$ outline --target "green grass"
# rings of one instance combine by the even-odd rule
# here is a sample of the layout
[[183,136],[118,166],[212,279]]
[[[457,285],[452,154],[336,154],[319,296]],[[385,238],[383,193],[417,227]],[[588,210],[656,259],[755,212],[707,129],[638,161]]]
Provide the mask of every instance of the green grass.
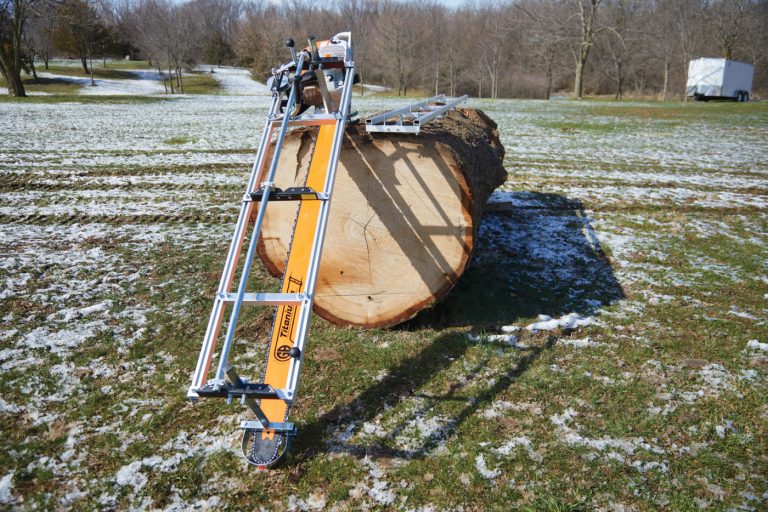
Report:
[[[24,497],[23,507],[58,508],[68,479],[81,479],[86,496],[69,507],[129,509],[146,498],[154,509],[219,496],[215,508],[284,510],[293,499],[326,501],[326,508],[388,510],[425,507],[555,512],[603,509],[664,510],[732,509],[748,503],[759,510],[764,503],[743,497],[766,493],[768,362],[744,349],[751,338],[765,343],[767,224],[764,207],[729,206],[694,209],[650,200],[607,205],[600,196],[577,203],[571,195],[596,183],[578,170],[612,170],[612,177],[599,183],[621,186],[625,172],[697,174],[727,172],[755,182],[739,192],[760,197],[764,165],[748,159],[731,169],[707,169],[677,161],[571,161],[566,154],[526,154],[515,147],[508,166],[516,189],[536,194],[543,208],[495,214],[510,221],[511,235],[532,235],[536,239],[478,249],[475,261],[444,300],[400,327],[367,331],[333,326],[315,316],[306,350],[300,395],[291,414],[301,433],[285,468],[258,473],[237,461],[237,423],[248,414],[242,407],[212,400],[190,405],[184,398],[222,268],[231,221],[181,218],[140,221],[99,211],[67,222],[91,227],[103,237],[31,248],[63,253],[72,247],[126,265],[108,272],[87,262],[65,274],[54,258],[21,271],[30,274],[28,289],[54,295],[65,276],[74,282],[115,284],[92,301],[111,300],[111,327],[60,357],[43,347],[28,351],[41,361],[24,371],[0,371],[2,399],[20,406],[53,394],[63,385],[53,369],[71,362],[81,380],[71,394],[39,406],[56,419],[36,425],[30,415],[0,413],[0,466],[14,471],[12,495]],[[557,145],[565,132],[586,144],[599,144],[638,125],[657,135],[696,123],[703,133],[731,124],[761,133],[766,105],[568,103],[552,119],[551,103],[508,103],[485,107],[501,120],[507,108],[542,109],[531,124],[543,128],[542,143]],[[126,198],[155,190],[200,196],[201,204],[237,205],[242,189],[200,181],[200,186],[125,185],[57,182],[45,173],[0,174],[0,195],[45,191],[50,205],[70,192],[110,193]],[[210,178],[243,174],[234,164],[72,165],[63,157],[50,166],[92,177],[202,174]],[[244,308],[232,360],[244,376],[259,379],[273,311]],[[81,307],[70,299],[42,304],[33,296],[0,299],[0,333],[16,328],[26,333],[52,324],[48,317],[63,307]],[[591,301],[601,302],[598,323],[571,331],[531,332],[524,328],[542,314],[595,311]],[[175,463],[167,469],[143,467],[147,483],[134,497],[132,487],[115,484],[115,474],[127,464],[156,456]],[[181,225],[190,228],[205,226],[198,243],[174,243],[172,236],[148,250],[131,238],[155,227],[160,235]],[[563,250],[553,258],[572,263],[549,269],[547,253],[563,247],[527,229],[548,218],[565,226],[556,235],[569,238],[578,258]],[[83,151],[76,156],[168,156],[205,150],[181,148]],[[468,340],[467,333],[494,334],[504,325],[519,325],[517,349],[504,343]],[[124,313],[139,305],[147,314],[146,330],[131,347],[120,345],[137,328]],[[275,290],[279,283],[256,264],[248,290]],[[165,144],[182,145],[198,141],[192,126],[182,126]],[[29,98],[30,102],[64,101],[115,102],[114,98],[63,96]],[[599,251],[585,243],[585,217],[606,240]],[[54,230],[63,227],[42,215],[19,224]],[[23,254],[26,248],[9,236],[0,248],[10,255]],[[0,339],[0,351],[16,350],[22,334]],[[63,460],[72,434],[82,461]],[[392,504],[372,501],[375,487],[395,495]],[[34,151],[6,153],[7,162],[39,157]],[[578,349],[560,342],[587,338],[599,345]],[[478,470],[478,454],[497,476],[486,480]],[[95,375],[89,368],[95,360],[114,371],[111,375]],[[419,434],[433,423],[442,429],[439,437]],[[681,184],[650,182],[644,188],[682,188]],[[758,318],[754,321],[731,313],[734,305]],[[505,442],[522,439],[530,441],[499,453]],[[15,233],[19,220],[7,216],[8,232]],[[502,125],[502,135],[515,136],[515,126]],[[100,496],[114,496],[111,506],[96,503]],[[17,277],[0,268],[0,282]],[[88,319],[75,319],[65,328],[74,328]],[[213,155],[245,150],[206,150]],[[690,188],[703,194],[717,187]],[[574,118],[574,104],[584,119]]]
[[[130,71],[136,69],[145,69],[140,67],[126,67],[122,68],[110,67],[103,68],[100,63],[94,62],[92,69],[94,78],[99,79],[138,79],[138,76]],[[76,77],[90,78],[91,74],[85,73],[82,67],[64,66],[60,66],[50,65],[48,71],[50,73]]]
[[[107,67],[103,67],[101,61],[95,62],[93,68],[93,76],[98,79],[136,80],[140,78],[130,71],[135,70],[151,69],[146,61],[110,61]],[[26,92],[42,92],[58,96],[75,95],[81,86],[62,79],[41,77],[35,80],[29,75],[22,75]],[[208,73],[184,73],[184,94],[217,94],[220,90],[219,82]],[[56,74],[88,79],[91,75],[84,72],[81,66],[61,65],[51,64],[47,72]],[[46,72],[41,65],[37,72]],[[0,87],[5,84],[0,78]]]
[[195,137],[189,136],[176,136],[163,141],[167,144],[174,145],[180,145],[184,144],[193,143],[199,140]]
[[95,96],[72,94],[67,88],[63,94],[56,93],[44,96],[28,96],[25,98],[18,98],[7,95],[0,95],[0,102],[5,103],[31,103],[46,104],[69,103],[108,104],[144,104],[175,100],[172,96],[164,97],[152,96],[154,97],[144,96],[123,95],[107,96]]
[[[148,61],[138,60],[107,60],[107,68],[118,69],[135,70],[154,69],[150,66]],[[98,61],[98,66],[102,67],[102,62]]]
[[[26,92],[46,93],[58,97],[74,96],[80,90],[81,85],[57,78],[48,78],[40,77],[35,81],[31,75],[23,75],[22,78]],[[218,94],[221,90],[219,82],[212,76],[206,73],[184,73],[184,94]],[[104,68],[94,66],[94,77],[98,79],[138,79],[137,75],[127,70],[144,68],[137,66],[133,67],[128,66],[118,69],[112,67]],[[57,74],[83,78],[90,78],[90,74],[85,74],[82,69],[69,66],[55,66],[51,65],[49,72]],[[4,82],[0,78],[0,86],[5,86]],[[61,98],[61,101],[69,101],[68,98]],[[2,102],[4,96],[0,96]]]
[[625,131],[632,128],[632,124],[610,122],[598,123],[583,121],[551,121],[547,122],[542,122],[538,123],[541,127],[559,130],[563,132],[585,132],[594,133],[598,135],[604,133],[609,133],[619,131]]
[[[52,78],[46,78],[40,77],[36,80],[30,75],[22,75],[22,81],[26,92],[41,92],[59,96],[76,94],[80,86],[62,79]],[[5,87],[6,85],[1,76],[0,79],[0,86]],[[0,95],[0,100],[10,96],[6,95]]]
[[210,73],[185,73],[183,78],[184,82],[184,94],[216,94],[221,91],[219,83]]

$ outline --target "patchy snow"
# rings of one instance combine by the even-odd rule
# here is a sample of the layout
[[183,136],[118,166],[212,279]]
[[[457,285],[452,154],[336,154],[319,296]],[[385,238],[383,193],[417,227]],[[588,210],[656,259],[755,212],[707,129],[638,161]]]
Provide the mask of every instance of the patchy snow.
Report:
[[467,338],[471,341],[476,343],[479,342],[499,342],[506,343],[514,347],[517,341],[517,336],[509,334],[479,334],[477,335],[469,333],[471,334],[467,334]]
[[762,343],[755,339],[748,341],[747,345],[747,349],[754,350],[752,351],[768,352],[768,343]]
[[543,457],[533,449],[530,439],[524,436],[520,436],[518,437],[514,437],[509,439],[500,446],[491,450],[496,454],[502,456],[509,456],[514,452],[516,448],[523,448],[531,460],[540,464],[543,460]]
[[[51,93],[40,91],[25,91],[28,97],[29,96],[49,96],[52,94]],[[7,95],[9,94],[9,90],[5,87],[0,87],[0,95]]]
[[271,95],[270,89],[263,83],[254,80],[249,70],[241,68],[222,66],[217,67],[209,65],[201,65],[197,67],[203,71],[213,72],[212,76],[218,81],[220,85],[228,94],[239,95]]
[[422,452],[425,447],[430,447],[435,444],[439,446],[445,442],[445,438],[447,434],[455,424],[455,420],[441,415],[427,416],[427,409],[423,406],[416,409],[410,419],[406,421],[402,428],[402,432],[395,438],[396,443],[401,449],[410,451],[415,453]]
[[125,465],[119,469],[115,476],[115,482],[120,486],[129,486],[133,488],[134,493],[139,492],[146,484],[148,480],[146,475],[141,472],[143,465],[143,461],[135,461],[126,465]]
[[0,479],[0,504],[8,505],[14,503],[16,500],[11,492],[13,485],[13,479],[15,472],[11,471],[5,475]]
[[533,403],[526,402],[520,403],[505,401],[494,401],[489,407],[480,413],[481,416],[487,419],[492,419],[502,416],[505,410],[506,411],[527,412],[533,415],[539,416],[543,413],[540,405]]
[[486,479],[491,480],[495,479],[503,473],[500,469],[494,469],[492,470],[488,468],[483,454],[478,454],[475,459],[475,467],[478,472],[482,476]]
[[372,500],[372,504],[385,507],[390,506],[394,503],[397,496],[386,480],[386,471],[367,456],[360,463],[369,470],[366,477],[355,485],[349,492],[349,496],[354,499],[361,500],[368,497]]
[[17,413],[21,411],[21,408],[16,405],[12,403],[7,402],[0,396],[0,413]]
[[559,318],[555,319],[547,315],[539,315],[538,321],[527,326],[526,329],[531,331],[552,330],[559,328],[568,329],[575,329],[584,326],[592,325],[594,322],[594,317],[583,317],[575,313],[570,313]]
[[102,320],[99,320],[79,325],[72,329],[51,330],[48,326],[39,327],[28,333],[22,338],[22,342],[25,347],[33,349],[44,348],[57,355],[63,355],[69,353],[72,349],[80,346],[87,340],[94,337],[101,332],[107,329],[106,323]]
[[178,493],[174,493],[171,497],[172,501],[169,505],[164,508],[164,512],[177,512],[196,511],[207,512],[221,509],[222,501],[220,497],[215,495],[203,499],[189,500],[185,500],[180,497]]
[[[639,471],[649,469],[644,463],[638,466],[627,457],[631,456],[637,456],[644,452],[659,455],[665,454],[664,450],[656,445],[640,437],[626,438],[615,438],[607,436],[595,438],[582,435],[571,425],[578,414],[575,410],[568,408],[560,414],[556,414],[550,417],[551,424],[555,425],[558,438],[567,445],[591,449],[596,451],[586,454],[587,460],[595,460],[601,453],[604,460],[630,465]],[[668,464],[665,460],[663,464]]]
[[362,86],[365,90],[370,91],[375,93],[379,93],[386,92],[391,90],[391,88],[386,86],[370,84],[362,84]]
[[325,507],[327,500],[327,496],[318,492],[310,494],[306,499],[299,498],[293,494],[288,497],[287,509],[289,512],[300,511],[323,510]]
[[561,345],[570,346],[576,348],[596,347],[604,345],[602,343],[594,341],[589,337],[581,339],[573,339],[563,338],[558,340],[556,344]]
[[[167,244],[196,248],[227,245],[232,223],[206,223],[211,216],[234,215],[268,106],[269,96],[236,97],[238,87],[256,84],[241,72],[216,72],[230,95],[177,98],[138,105],[0,103],[0,128],[5,136],[0,152],[0,175],[9,185],[0,206],[10,221],[0,227],[0,300],[29,299],[30,309],[0,313],[0,368],[25,395],[0,398],[0,413],[17,414],[30,424],[61,427],[60,452],[41,454],[27,471],[47,471],[63,484],[50,497],[54,508],[154,508],[147,489],[160,472],[176,473],[185,459],[224,450],[236,457],[232,436],[240,414],[220,417],[206,433],[175,432],[158,446],[147,430],[156,414],[165,414],[164,403],[146,395],[125,399],[127,386],[176,385],[178,356],[151,347],[158,315],[187,313],[201,291],[183,280],[152,283],[155,262],[146,257]],[[541,119],[560,121],[564,117],[547,103],[521,112],[509,105],[531,105],[525,102],[487,101],[480,105],[499,122],[513,174],[531,175],[525,191],[510,190],[516,178],[495,195],[479,227],[473,266],[498,263],[500,286],[513,302],[532,289],[552,291],[558,300],[498,321],[497,341],[511,343],[536,331],[577,328],[604,319],[605,333],[559,337],[558,344],[578,349],[640,342],[655,349],[654,334],[666,335],[669,325],[652,325],[647,317],[657,308],[689,306],[704,315],[753,329],[765,316],[762,306],[743,303],[716,311],[695,285],[715,277],[727,286],[747,279],[768,284],[764,275],[703,253],[686,254],[681,262],[673,248],[687,238],[764,246],[768,237],[760,192],[766,191],[765,131],[748,132],[740,143],[678,140],[694,132],[685,129],[668,140],[648,140],[647,133],[609,133],[604,137],[574,136],[538,126]],[[550,444],[562,443],[589,459],[626,467],[635,475],[670,471],[665,457],[694,454],[707,443],[680,444],[675,432],[650,439],[627,433],[607,435],[578,421],[583,397],[561,397],[562,414],[543,413],[554,404],[515,402],[514,389],[479,403],[478,398],[505,374],[485,367],[476,368],[461,356],[447,362],[445,374],[455,401],[440,400],[444,392],[426,384],[411,395],[390,400],[360,419],[355,408],[328,424],[328,457],[390,450],[397,455],[384,463],[362,462],[365,472],[350,494],[357,508],[407,508],[397,489],[412,489],[414,482],[388,481],[388,466],[417,458],[454,456],[453,432],[462,418],[449,409],[468,411],[482,423],[507,422],[533,426],[527,436],[502,437],[484,452],[463,454],[481,475],[494,475],[507,461],[528,458],[540,471]],[[543,363],[544,378],[587,377],[611,386],[635,378],[655,388],[643,407],[654,417],[690,407],[704,410],[715,396],[766,384],[761,369],[741,368],[729,357],[696,369],[673,363],[661,352],[634,375],[608,376],[585,370],[595,357],[596,369],[620,351],[558,351]],[[152,456],[126,461],[109,474],[93,474],[86,461],[95,437],[117,435],[122,445]],[[170,488],[165,505],[169,511],[228,507],[227,495],[211,496],[205,486],[193,497],[188,490]],[[683,436],[708,436],[742,442],[747,425],[720,417],[715,423],[689,425]],[[662,207],[652,214],[623,209],[627,205],[732,206],[728,219],[711,214],[692,219]],[[91,392],[104,394],[109,414],[75,421],[64,411]],[[356,98],[354,107],[364,113],[411,103],[411,99]],[[294,494],[287,508],[330,508],[324,493]],[[193,215],[203,221],[159,219],[152,223],[109,218],[115,215]],[[185,301],[153,308],[168,286],[185,286]],[[749,364],[768,351],[768,343],[754,338],[746,346]],[[371,387],[400,377],[388,368],[370,372]],[[534,171],[543,176],[563,176],[540,191]],[[517,358],[515,351],[496,348],[499,364]],[[23,215],[79,216],[49,223]],[[722,349],[743,349],[745,341],[727,340]],[[14,501],[11,475],[0,481]],[[557,106],[578,114],[582,107],[575,102]],[[520,319],[547,313],[527,328]],[[93,358],[79,358],[84,348],[96,348]],[[11,456],[25,457],[26,443]],[[470,485],[473,478],[465,472],[460,479]]]
[[722,364],[708,364],[700,370],[699,374],[706,384],[710,392],[716,392],[734,389],[736,379]]
[[130,70],[129,72],[136,75],[136,79],[94,79],[95,85],[91,85],[91,79],[88,77],[77,77],[46,72],[41,72],[37,74],[42,78],[53,79],[71,83],[81,86],[78,92],[83,95],[146,95],[163,94],[165,91],[158,73],[153,71],[145,70]]

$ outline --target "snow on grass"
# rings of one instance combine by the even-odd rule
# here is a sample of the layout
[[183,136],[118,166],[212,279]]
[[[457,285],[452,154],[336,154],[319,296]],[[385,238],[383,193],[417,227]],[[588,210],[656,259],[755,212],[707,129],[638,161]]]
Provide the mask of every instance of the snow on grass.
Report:
[[758,352],[768,352],[768,343],[759,342],[758,340],[754,339],[747,342],[747,349]]
[[[270,97],[209,96],[158,98],[157,102],[108,104],[94,103],[40,103],[36,104],[0,103],[0,127],[5,135],[0,150],[0,162],[15,162],[22,168],[47,160],[45,168],[62,169],[62,163],[67,166],[91,166],[93,158],[99,165],[138,165],[153,166],[159,163],[185,163],[189,164],[227,162],[230,157],[225,151],[256,147],[270,103]],[[178,136],[194,136],[195,142],[182,150],[165,142]],[[252,162],[252,155],[240,156],[238,162]],[[155,153],[159,150],[173,150],[173,153]],[[52,138],[52,133],[61,135]]]
[[372,505],[385,507],[393,505],[397,496],[390,486],[386,479],[387,474],[385,470],[373,460],[366,456],[360,464],[368,470],[366,477],[355,485],[349,492],[349,496],[353,499],[371,503]]
[[12,471],[4,475],[0,480],[0,504],[7,505],[13,504],[16,500],[11,492],[13,485],[13,479],[16,471]]
[[[170,185],[175,187],[186,186],[208,187],[229,186],[244,187],[246,171],[237,174],[216,174],[195,172],[189,173],[173,173],[143,174],[135,175],[127,171],[118,175],[108,176],[89,175],[77,170],[65,170],[53,177],[44,177],[53,174],[49,171],[32,171],[28,169],[23,174],[28,177],[35,176],[41,176],[33,180],[36,185],[54,186],[91,187],[103,187],[164,186]],[[239,155],[238,160],[247,158]],[[109,167],[108,163],[103,167]]]
[[615,205],[626,205],[636,203],[644,206],[663,205],[671,205],[694,206],[713,209],[751,207],[763,209],[768,208],[768,198],[764,195],[757,195],[720,190],[713,191],[678,188],[657,188],[635,187],[629,185],[619,186],[609,185],[595,186],[563,186],[553,185],[547,188],[551,191],[560,193],[588,204]]
[[386,92],[391,90],[391,88],[386,86],[369,84],[362,84],[362,86],[365,90],[370,91],[376,93],[381,93]]
[[539,315],[538,321],[527,326],[526,329],[532,331],[553,330],[558,328],[567,329],[576,329],[580,327],[592,325],[594,322],[594,317],[583,317],[575,313],[570,313],[559,318],[555,319],[547,315]]
[[498,469],[489,469],[486,462],[483,454],[480,454],[475,457],[475,467],[478,472],[484,479],[492,480],[496,478],[502,474],[502,471]]
[[228,94],[237,95],[271,95],[270,89],[263,83],[254,80],[249,70],[243,68],[239,68],[223,66],[216,67],[209,65],[200,65],[199,68],[204,71],[209,70],[220,85]]
[[577,339],[562,338],[557,341],[557,345],[563,345],[572,347],[576,348],[597,347],[601,346],[604,344],[599,342],[594,341],[589,337],[585,337],[587,338]]
[[553,164],[540,163],[535,166],[525,167],[516,167],[516,171],[531,172],[538,179],[554,177],[563,177],[584,182],[596,182],[605,181],[609,183],[618,182],[629,185],[636,184],[651,185],[655,188],[664,188],[695,187],[723,189],[749,188],[760,189],[768,189],[768,183],[762,182],[753,175],[745,175],[736,171],[726,172],[707,171],[709,172],[674,170],[662,173],[642,170],[642,168],[627,169],[617,168],[604,170],[602,169],[575,167],[565,167]]
[[[603,460],[627,464],[641,472],[653,468],[648,466],[644,462],[627,460],[627,457],[641,454],[641,452],[658,455],[664,455],[666,451],[651,442],[639,437],[627,438],[615,438],[608,436],[596,438],[585,436],[578,432],[578,427],[574,428],[573,423],[578,414],[574,409],[567,408],[560,414],[556,414],[550,417],[551,423],[555,426],[557,435],[561,442],[571,446],[595,450],[585,455],[589,459],[594,459],[602,455]],[[666,472],[669,464],[665,461],[652,467]]]
[[[768,350],[756,327],[764,318],[766,221],[766,129],[754,125],[736,145],[729,138],[737,127],[699,122],[665,127],[663,135],[649,125],[590,115],[591,102],[476,101],[499,123],[512,180],[492,197],[491,211],[482,219],[468,275],[492,268],[501,285],[502,305],[514,313],[456,330],[457,336],[489,329],[494,340],[506,343],[544,339],[579,350],[528,347],[520,351],[460,341],[461,352],[446,355],[446,367],[401,395],[358,405],[356,391],[323,392],[322,375],[307,374],[303,418],[321,418],[332,407],[344,420],[314,424],[323,435],[307,440],[295,490],[287,494],[272,486],[260,491],[279,508],[418,508],[429,505],[412,474],[427,466],[446,487],[438,509],[451,504],[498,506],[500,498],[486,491],[507,478],[505,463],[523,457],[525,477],[540,490],[556,479],[569,489],[587,484],[608,501],[665,509],[641,493],[681,493],[683,501],[697,491],[684,474],[693,468],[718,480],[723,501],[731,488],[758,496],[764,491],[750,476],[758,467],[741,443],[760,456],[761,427],[738,409],[767,383],[761,358]],[[236,425],[245,413],[220,404],[182,405],[185,386],[199,340],[184,348],[157,346],[155,335],[188,320],[188,306],[208,294],[183,265],[160,285],[153,285],[159,263],[150,257],[165,246],[226,249],[232,225],[160,222],[153,224],[112,223],[108,216],[154,214],[235,212],[248,172],[270,98],[252,90],[253,96],[182,97],[140,104],[64,104],[0,103],[0,182],[3,215],[62,214],[104,215],[108,220],[84,224],[42,224],[29,219],[0,225],[0,306],[14,305],[0,315],[0,365],[4,379],[0,416],[36,433],[7,450],[11,464],[0,481],[0,501],[39,500],[63,508],[237,508],[242,492],[208,497],[210,488],[190,477],[189,467],[233,490],[255,482],[236,462]],[[382,358],[348,371],[360,393],[409,378],[394,367],[413,358],[410,346],[424,347],[432,329],[379,332]],[[411,103],[411,99],[355,97],[355,109],[366,114]],[[226,91],[256,83],[242,73],[214,70]],[[149,298],[181,286],[184,297],[155,308]],[[716,343],[713,350],[687,318],[702,315]],[[339,471],[351,488],[347,496],[329,488],[326,477]],[[247,351],[243,368],[261,368],[261,345]],[[79,417],[77,411],[94,403],[106,404],[97,416]],[[725,258],[715,250],[726,243],[745,254]],[[47,474],[62,484],[54,491],[39,482]],[[572,338],[550,330],[584,329]],[[460,457],[467,468],[453,473],[453,459]],[[754,298],[739,292],[740,285],[755,288]],[[573,450],[579,456],[560,458],[556,450]],[[678,361],[689,357],[703,358],[692,367]],[[689,215],[680,206],[695,206],[703,214]],[[159,430],[154,425],[170,414],[174,419]],[[158,384],[168,393],[162,400],[153,394]],[[647,473],[669,474],[659,481]],[[567,480],[576,473],[585,484]]]
[[[28,97],[29,96],[50,96],[51,94],[52,93],[40,91],[25,91]],[[7,95],[9,94],[9,90],[5,87],[0,87],[0,95]]]
[[580,166],[604,163],[660,166],[687,169],[694,167],[718,171],[751,169],[766,172],[766,162],[761,156],[766,151],[765,126],[747,131],[737,124],[720,124],[692,121],[665,126],[663,118],[653,122],[620,115],[620,110],[664,108],[660,106],[625,102],[616,107],[617,117],[595,115],[590,112],[596,107],[593,103],[553,102],[535,105],[524,101],[501,102],[472,100],[470,105],[484,108],[502,128],[501,137],[510,159],[571,161],[578,162]]
[[91,77],[76,77],[45,72],[38,73],[41,78],[54,79],[80,85],[78,93],[84,95],[134,95],[141,96],[157,94],[163,94],[165,90],[161,82],[161,78],[157,72],[146,70],[127,70],[136,75],[136,79],[94,79],[92,86]]
[[[15,216],[48,215],[96,215],[100,214],[119,215],[170,215],[194,212],[205,212],[213,214],[239,211],[238,203],[223,204],[212,201],[208,193],[179,193],[175,191],[151,190],[136,190],[129,194],[111,193],[100,190],[73,190],[61,192],[35,192],[31,191],[6,194],[7,203],[0,207],[0,214]],[[235,212],[232,219],[236,219]]]
[[522,448],[527,454],[532,461],[539,463],[543,462],[543,457],[533,449],[533,446],[530,440],[524,436],[518,436],[506,440],[502,445],[497,448],[492,449],[492,452],[497,455],[506,457],[512,454],[516,448]]
[[[537,209],[516,209],[509,215],[501,213],[486,215],[481,222],[478,233],[476,252],[471,265],[480,268],[490,265],[497,266],[501,273],[500,278],[514,290],[530,288],[544,290],[563,298],[562,308],[579,315],[596,312],[600,307],[621,298],[623,293],[610,265],[604,255],[592,226],[592,219],[566,199],[547,194],[521,193],[512,193],[512,199],[535,205]],[[563,320],[564,324],[569,321],[579,324],[579,318],[571,316]],[[566,204],[567,210],[555,210],[558,204]],[[586,316],[580,320],[586,326]]]
[[540,405],[528,402],[519,403],[506,401],[500,400],[502,401],[494,401],[491,406],[481,412],[479,415],[487,419],[493,419],[503,416],[505,411],[527,412],[533,415],[540,416],[542,415],[543,411]]
[[514,347],[517,341],[517,336],[510,334],[480,334],[476,335],[471,333],[467,335],[468,339],[473,342],[499,342],[508,344]]

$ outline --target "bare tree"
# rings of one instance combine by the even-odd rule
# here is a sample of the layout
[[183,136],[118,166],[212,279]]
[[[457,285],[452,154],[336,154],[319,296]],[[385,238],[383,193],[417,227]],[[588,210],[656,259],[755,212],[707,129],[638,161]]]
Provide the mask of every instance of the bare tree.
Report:
[[750,21],[750,8],[752,5],[752,0],[716,0],[711,6],[709,10],[709,16],[718,42],[724,58],[733,59],[735,49],[745,35],[746,24]]
[[649,15],[647,24],[649,28],[647,33],[650,47],[656,60],[662,64],[662,75],[661,96],[664,101],[669,101],[670,85],[672,66],[678,52],[680,40],[676,32],[676,24],[671,14],[672,2],[665,0],[661,0],[656,4],[653,12]]
[[380,21],[376,27],[377,34],[380,38],[380,44],[377,49],[378,60],[382,63],[387,70],[390,77],[394,77],[396,87],[399,95],[406,95],[415,78],[419,51],[423,49],[422,41],[423,33],[417,10],[410,4],[404,4],[390,0],[382,1]]
[[503,65],[508,54],[508,38],[511,27],[500,4],[496,2],[492,2],[478,9],[478,31],[475,41],[477,48],[477,54],[482,60],[491,83],[490,98],[498,98],[500,75]]
[[664,0],[665,3],[664,8],[671,21],[671,25],[678,38],[678,48],[683,79],[684,84],[687,80],[688,64],[697,48],[702,37],[702,22],[705,5],[702,0]]
[[26,97],[26,92],[21,77],[21,72],[23,68],[23,37],[26,24],[40,0],[0,0],[0,72],[8,87],[9,96]]
[[[356,68],[363,82],[389,85],[401,95],[417,91],[422,94],[446,91],[454,95],[466,93],[495,98],[510,94],[528,97],[549,97],[556,89],[572,86],[577,99],[585,94],[587,77],[596,92],[613,92],[619,99],[634,89],[636,95],[658,90],[665,99],[684,80],[688,62],[693,55],[709,55],[722,50],[724,54],[767,65],[767,0],[471,0],[452,10],[437,0],[341,0],[326,3],[307,0],[111,0],[120,3],[119,28],[162,72],[170,92],[184,89],[183,71],[203,59],[215,64],[232,61],[250,67],[256,76],[265,76],[271,67],[288,59],[283,40],[291,36],[301,48],[310,33],[321,38],[349,29],[353,32]],[[768,73],[756,70],[756,89],[768,81]],[[86,0],[56,0],[70,2]]]
[[34,14],[28,21],[25,31],[25,38],[30,60],[31,67],[36,80],[36,75],[34,65],[35,58],[38,56],[42,58],[46,71],[49,66],[49,61],[53,47],[53,34],[57,19],[56,16],[56,5],[51,1],[42,1],[36,6]]
[[551,95],[555,78],[555,69],[559,54],[567,36],[567,16],[564,16],[562,5],[558,2],[550,0],[535,0],[526,2],[517,2],[512,5],[524,14],[519,22],[524,33],[531,46],[531,54],[534,69],[542,69],[545,75],[546,85],[544,97],[549,99]]
[[635,32],[638,28],[637,23],[641,7],[639,0],[614,0],[607,3],[604,10],[607,18],[605,29],[605,37],[603,38],[602,53],[604,64],[602,68],[604,75],[616,85],[615,99],[622,99],[624,94],[624,87],[632,53],[632,45],[637,36]]
[[338,5],[341,19],[348,22],[347,28],[352,31],[353,36],[354,56],[356,64],[356,70],[360,78],[360,92],[364,95],[365,89],[365,81],[367,77],[367,59],[372,35],[369,28],[375,26],[378,15],[378,3],[364,0],[342,0]]
[[594,43],[594,39],[595,35],[599,30],[597,26],[597,13],[602,0],[571,0],[577,7],[578,32],[579,36],[576,44],[573,49],[573,53],[575,61],[574,97],[582,99],[583,87],[583,79],[584,71],[589,55]]

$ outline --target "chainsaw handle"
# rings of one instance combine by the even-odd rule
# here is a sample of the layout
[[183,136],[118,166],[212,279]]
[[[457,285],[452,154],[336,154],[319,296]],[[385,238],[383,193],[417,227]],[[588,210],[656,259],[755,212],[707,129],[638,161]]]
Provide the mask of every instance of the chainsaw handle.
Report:
[[335,35],[330,39],[336,39],[345,39],[350,47],[352,46],[351,31],[346,31],[348,32],[342,32]]

